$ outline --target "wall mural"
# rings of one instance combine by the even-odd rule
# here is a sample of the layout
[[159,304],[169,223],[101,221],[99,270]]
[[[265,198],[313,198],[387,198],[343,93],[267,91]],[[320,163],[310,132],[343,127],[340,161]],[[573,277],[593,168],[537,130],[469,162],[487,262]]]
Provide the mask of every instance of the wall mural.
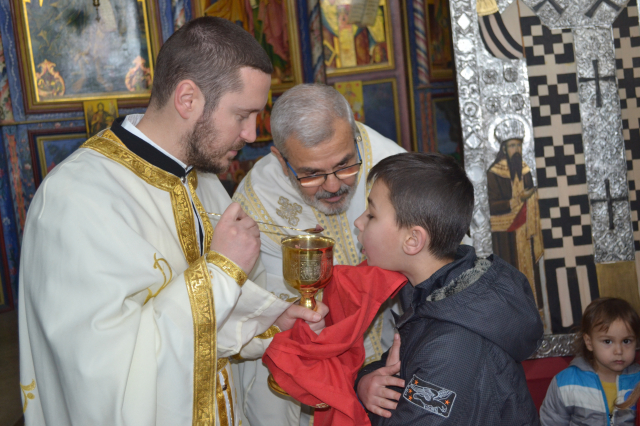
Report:
[[[638,228],[634,159],[640,143],[637,108],[634,81],[629,78],[635,56],[632,49],[639,41],[636,3],[577,0],[498,0],[454,0],[451,5],[454,46],[464,142],[465,166],[476,189],[476,201],[472,229],[475,248],[482,254],[497,253],[502,256],[508,246],[514,249],[510,261],[528,276],[548,333],[568,333],[579,323],[583,309],[594,298],[607,295],[623,297],[639,307],[635,250],[640,247],[633,234]],[[550,337],[540,350],[541,354],[566,354],[569,339]]]
[[295,3],[291,0],[196,0],[196,16],[214,16],[226,19],[239,25],[252,34],[261,44],[269,55],[274,66],[274,72],[272,76],[272,90],[281,92],[294,85],[302,82],[302,77],[299,48],[299,40],[296,20]]

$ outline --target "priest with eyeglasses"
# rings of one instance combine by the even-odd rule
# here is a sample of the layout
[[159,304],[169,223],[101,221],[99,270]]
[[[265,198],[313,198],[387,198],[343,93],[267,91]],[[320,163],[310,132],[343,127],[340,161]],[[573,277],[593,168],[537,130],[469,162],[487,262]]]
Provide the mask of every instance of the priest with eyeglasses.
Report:
[[[318,84],[303,84],[290,89],[275,101],[271,114],[271,127],[274,143],[270,154],[258,161],[240,184],[233,198],[253,220],[306,229],[319,225],[324,228],[323,235],[334,239],[334,265],[358,265],[364,258],[356,238],[355,220],[365,209],[370,188],[366,183],[369,170],[383,158],[405,151],[402,147],[365,125],[356,122],[347,100],[332,87]],[[309,425],[311,413],[309,407],[301,407],[297,401],[274,394],[267,386],[268,371],[261,361],[262,351],[254,345],[251,350],[245,349],[234,360],[234,373],[238,380],[239,399],[243,399],[243,425],[247,421],[252,426],[282,425],[287,426]],[[282,274],[282,253],[280,242],[284,233],[282,228],[272,227],[261,235],[261,259],[267,271],[266,289],[283,300],[294,300],[299,293],[285,283]],[[377,360],[391,346],[393,339],[391,303],[383,306],[365,336],[366,364]],[[271,339],[264,339],[263,346],[267,347]]]

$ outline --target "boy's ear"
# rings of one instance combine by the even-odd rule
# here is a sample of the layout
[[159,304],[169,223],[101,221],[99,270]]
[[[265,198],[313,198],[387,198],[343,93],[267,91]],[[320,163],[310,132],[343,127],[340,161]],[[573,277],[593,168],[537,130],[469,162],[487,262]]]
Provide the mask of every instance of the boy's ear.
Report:
[[593,346],[591,338],[588,334],[584,334],[583,337],[583,338],[585,345],[589,351],[593,351]]
[[425,229],[419,226],[414,226],[408,230],[405,239],[403,243],[403,249],[406,255],[415,255],[421,252],[425,247],[429,247],[430,240],[428,234]]
[[283,157],[279,151],[275,146],[271,146],[270,150],[273,155],[277,158],[280,163],[282,168],[285,175],[288,175],[288,168],[285,161]]

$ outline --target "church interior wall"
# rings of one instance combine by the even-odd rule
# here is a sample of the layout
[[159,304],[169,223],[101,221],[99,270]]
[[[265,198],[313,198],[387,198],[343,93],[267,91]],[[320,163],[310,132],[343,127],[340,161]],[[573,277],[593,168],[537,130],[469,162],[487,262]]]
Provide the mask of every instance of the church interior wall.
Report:
[[[272,102],[290,85],[305,82],[319,82],[347,88],[347,84],[358,85],[352,105],[361,109],[361,120],[411,151],[440,152],[456,157],[473,177],[473,164],[481,164],[482,174],[488,170],[492,153],[476,146],[482,161],[468,162],[471,144],[466,97],[466,74],[459,61],[456,68],[456,35],[463,23],[458,0],[385,0],[377,5],[387,27],[372,25],[353,35],[354,57],[342,56],[345,66],[338,66],[339,46],[333,37],[330,14],[342,12],[322,8],[322,0],[285,0],[289,22],[296,27],[290,38],[292,80],[281,79],[273,85]],[[545,295],[546,332],[555,336],[572,332],[588,302],[602,294],[604,279],[595,255],[592,217],[593,205],[589,190],[580,107],[580,93],[574,35],[570,29],[551,29],[526,6],[518,11],[526,76],[517,81],[526,81],[527,111],[531,132],[531,164],[537,184],[539,216],[544,254],[540,270]],[[17,292],[20,240],[30,200],[47,172],[77,147],[87,135],[87,119],[82,107],[83,100],[39,110],[27,98],[34,95],[25,89],[26,73],[19,53],[28,48],[16,19],[17,0],[0,0],[0,129],[0,291],[0,312],[14,309]],[[627,219],[633,235],[632,268],[622,276],[637,294],[640,251],[640,77],[640,27],[636,0],[630,0],[620,11],[611,28],[615,52],[615,74],[620,106],[630,215]],[[152,51],[187,21],[206,12],[217,2],[208,0],[145,0],[154,14],[149,19]],[[269,133],[262,128],[260,141],[242,151],[230,171],[221,177],[230,192],[258,158],[269,153]],[[118,115],[144,112],[144,101],[118,100]],[[503,104],[490,117],[498,117],[516,113]],[[487,254],[492,252],[490,241],[477,246]],[[48,0],[30,0],[40,7],[52,7]],[[487,115],[489,98],[477,107]],[[472,1],[462,8],[469,14],[475,12]],[[501,0],[497,2],[503,10],[510,2]],[[481,128],[486,140],[488,124]],[[482,88],[489,90],[489,84],[483,81]]]

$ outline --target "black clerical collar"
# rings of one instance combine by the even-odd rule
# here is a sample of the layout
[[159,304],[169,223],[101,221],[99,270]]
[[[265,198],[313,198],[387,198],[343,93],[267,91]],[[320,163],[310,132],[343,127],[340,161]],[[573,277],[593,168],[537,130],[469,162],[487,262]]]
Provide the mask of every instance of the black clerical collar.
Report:
[[120,117],[115,120],[110,129],[123,143],[129,150],[151,164],[159,168],[180,178],[184,178],[194,167],[183,168],[180,164],[152,145],[125,129],[122,125],[125,117]]

